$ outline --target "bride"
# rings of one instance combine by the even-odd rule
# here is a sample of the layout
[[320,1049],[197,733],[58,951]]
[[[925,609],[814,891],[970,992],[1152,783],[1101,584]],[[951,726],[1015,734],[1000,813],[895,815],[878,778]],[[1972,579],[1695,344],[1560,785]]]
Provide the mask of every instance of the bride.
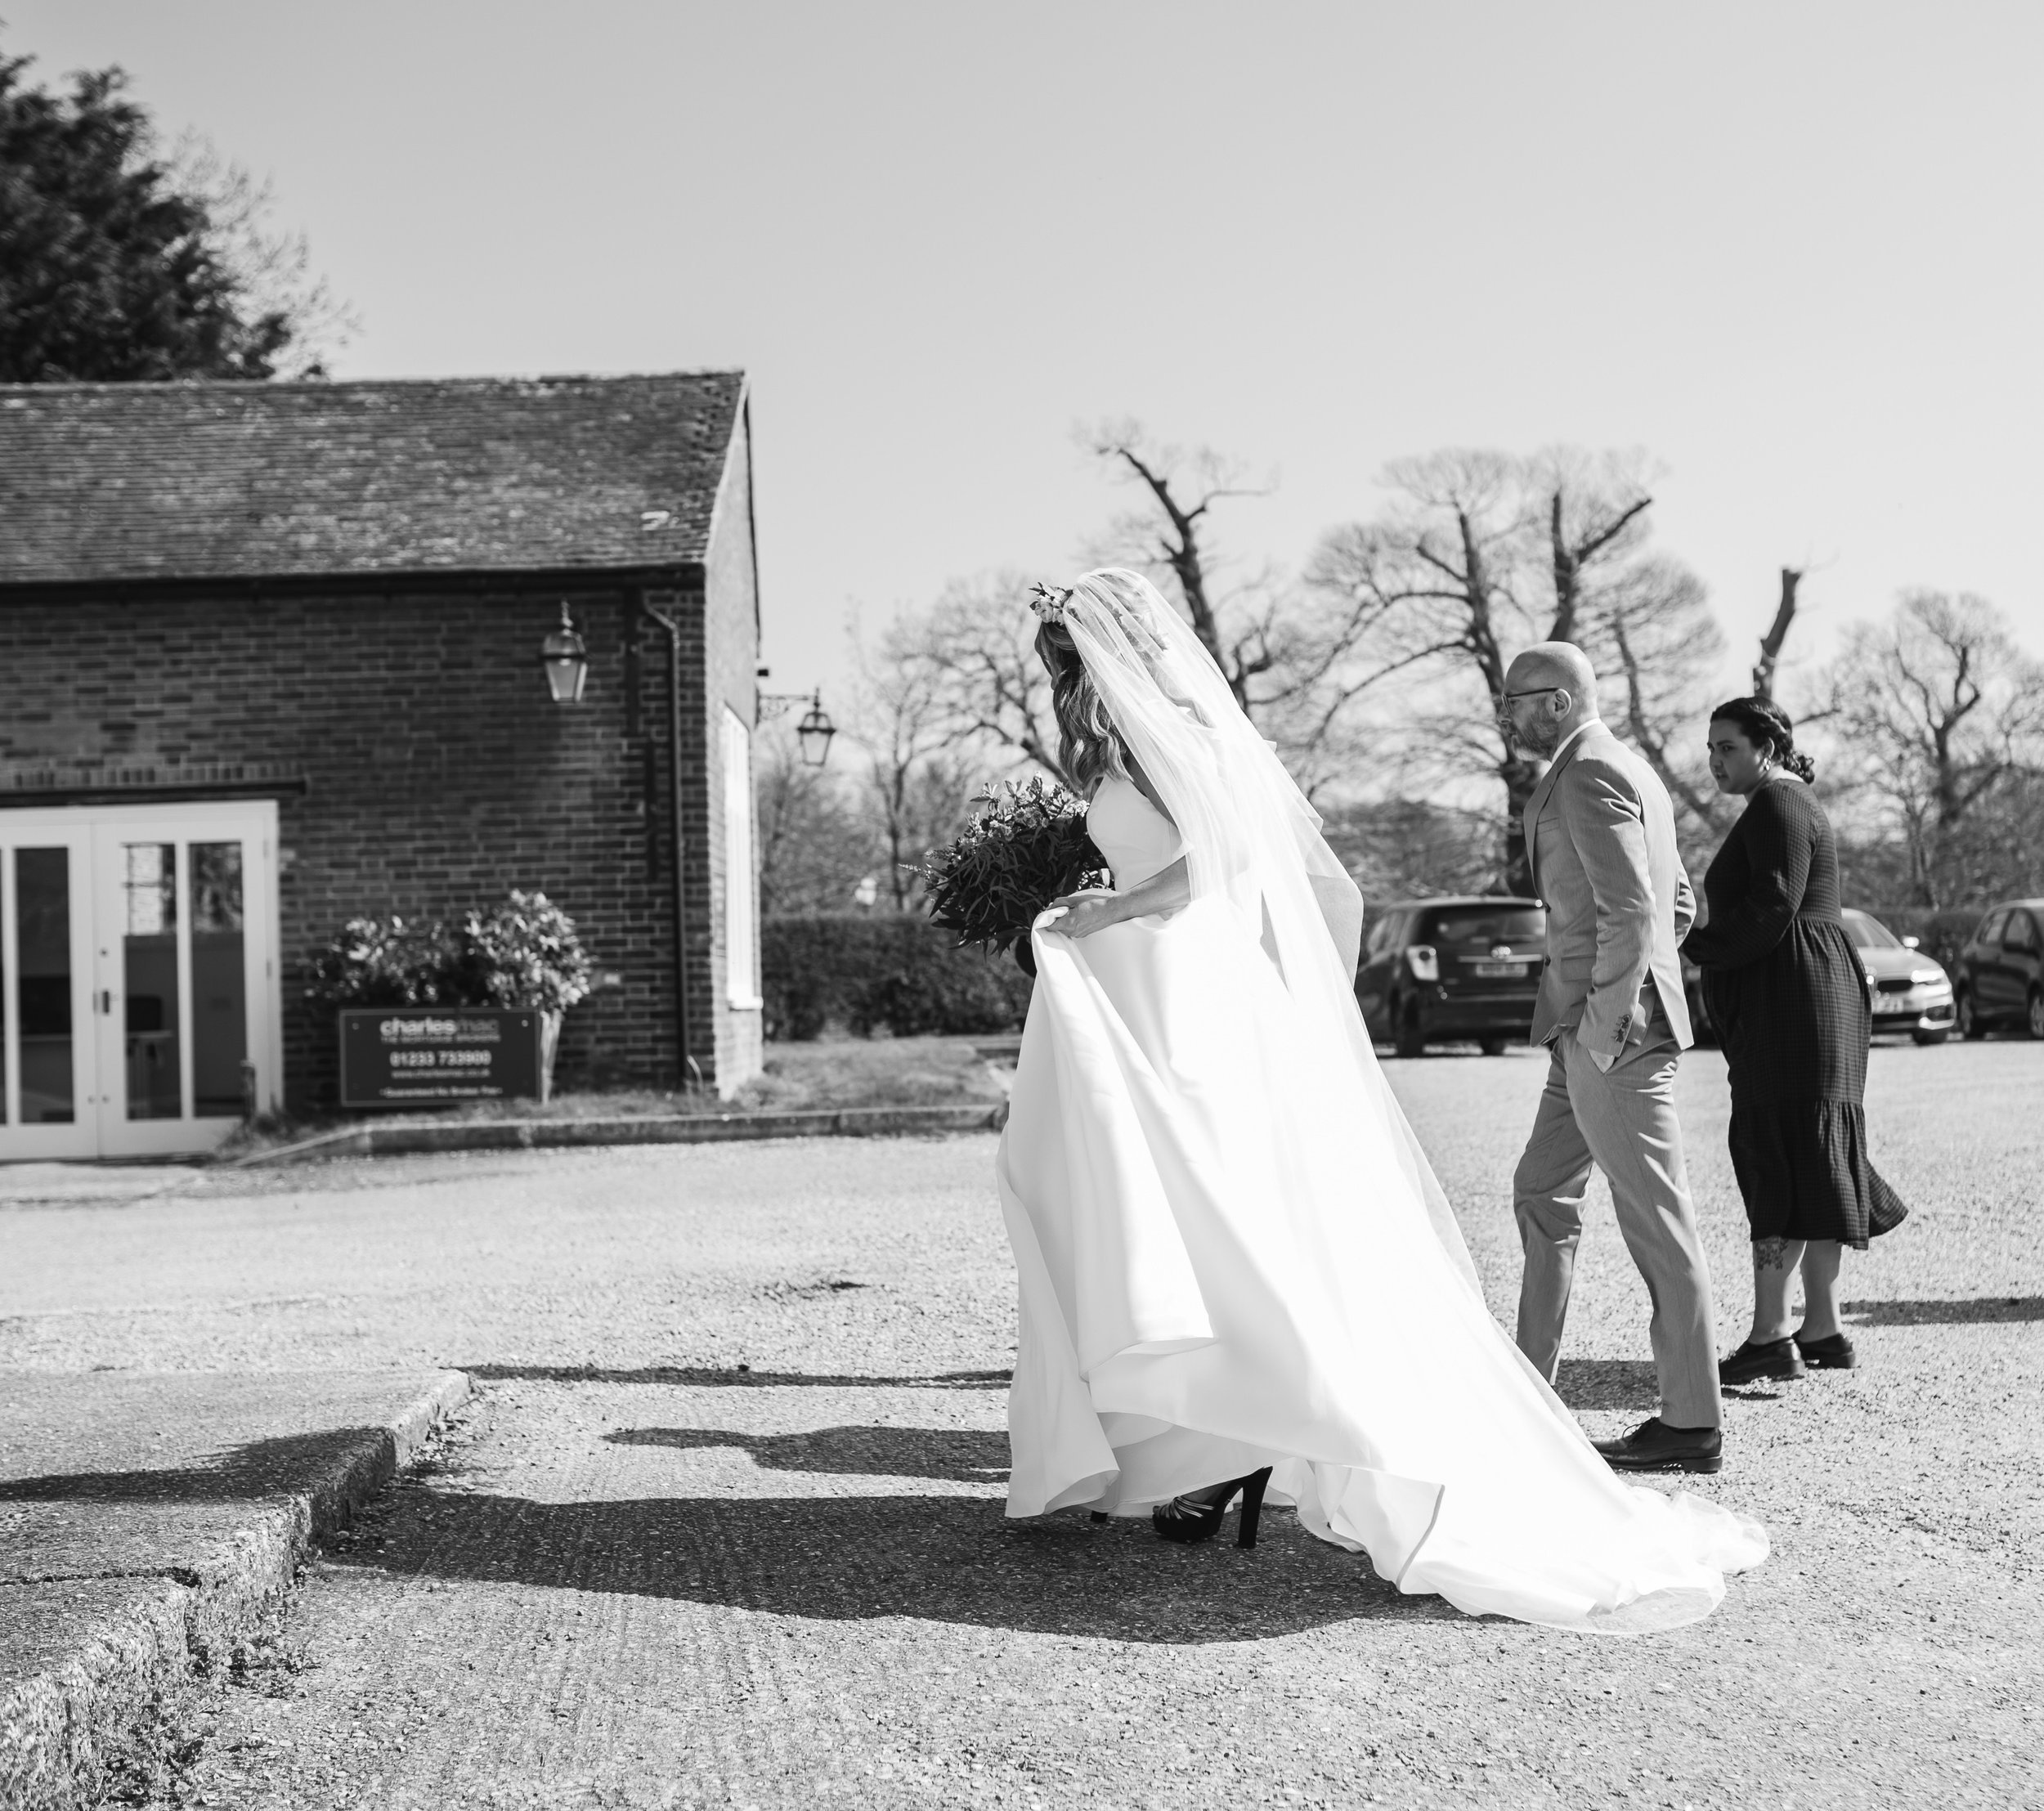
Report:
[[1699,1499],[1622,1483],[1487,1312],[1455,1218],[1379,1070],[1351,991],[1362,915],[1360,894],[1320,835],[1319,821],[1188,626],[1140,574],[1108,568],[1038,599],[1038,650],[1050,672],[1065,769],[1090,795],[1089,830],[1112,869],[1114,890],[1073,894],[1038,918],[1032,939],[1038,975],[997,1162],[998,1188],[1020,1278],[1020,1343],[1010,1404],[1011,1517],[1077,1507],[1151,1519],[1166,1539],[1206,1539],[1239,1494],[1241,1545],[1253,1545],[1262,1501],[1290,1503],[1311,1534],[1369,1558],[1401,1592],[1438,1594],[1460,1609],[1571,1629],[1632,1632],[1697,1620],[1722,1600],[1724,1574],[1759,1564],[1768,1549],[1759,1526]]

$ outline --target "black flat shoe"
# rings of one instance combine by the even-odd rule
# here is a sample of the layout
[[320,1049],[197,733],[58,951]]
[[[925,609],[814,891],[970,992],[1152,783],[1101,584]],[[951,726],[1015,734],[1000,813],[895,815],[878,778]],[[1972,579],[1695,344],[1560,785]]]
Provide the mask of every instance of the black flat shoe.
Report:
[[1228,1504],[1239,1490],[1243,1499],[1237,1544],[1244,1549],[1255,1547],[1262,1503],[1272,1471],[1268,1466],[1246,1477],[1185,1495],[1152,1508],[1153,1530],[1163,1540],[1190,1544],[1212,1539],[1219,1531]]
[[1653,1418],[1617,1439],[1593,1442],[1597,1450],[1615,1470],[1634,1472],[1675,1472],[1710,1474],[1719,1472],[1722,1464],[1722,1435],[1717,1428],[1676,1428]]
[[1852,1369],[1856,1367],[1856,1351],[1846,1335],[1841,1332],[1822,1339],[1805,1340],[1800,1333],[1795,1338],[1804,1363],[1810,1369]]
[[1720,1386],[1740,1385],[1762,1379],[1794,1379],[1804,1375],[1806,1354],[1800,1349],[1796,1339],[1792,1335],[1775,1342],[1756,1343],[1750,1339],[1718,1365]]

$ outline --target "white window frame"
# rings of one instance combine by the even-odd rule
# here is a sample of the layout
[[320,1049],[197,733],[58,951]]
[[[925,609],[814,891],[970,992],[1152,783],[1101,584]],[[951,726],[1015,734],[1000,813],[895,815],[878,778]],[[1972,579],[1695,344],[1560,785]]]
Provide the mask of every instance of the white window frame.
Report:
[[759,1011],[764,1005],[759,986],[756,877],[755,873],[754,803],[751,758],[751,725],[727,706],[723,711],[721,744],[724,799],[724,903],[727,1004],[734,1011]]

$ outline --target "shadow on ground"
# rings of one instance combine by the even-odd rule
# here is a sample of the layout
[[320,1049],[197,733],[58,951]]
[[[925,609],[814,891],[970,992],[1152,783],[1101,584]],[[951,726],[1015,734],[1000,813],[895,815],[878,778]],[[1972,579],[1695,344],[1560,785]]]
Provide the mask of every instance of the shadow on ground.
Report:
[[1557,1393],[1571,1410],[1643,1410],[1652,1413],[1660,1405],[1656,1367],[1649,1361],[1563,1360],[1558,1364],[1554,1387]]
[[602,1437],[611,1444],[689,1450],[732,1448],[745,1450],[764,1468],[827,1475],[914,1477],[985,1483],[1005,1481],[1010,1462],[1009,1437],[1003,1432],[872,1426],[840,1426],[789,1434],[764,1435],[710,1429],[656,1428],[621,1429]]
[[0,1480],[0,1501],[56,1501],[196,1502],[250,1499],[303,1490],[327,1479],[335,1468],[367,1444],[389,1439],[388,1430],[365,1427],[266,1439],[224,1450],[218,1457],[182,1467],[112,1472],[78,1472]]
[[455,1492],[406,1490],[334,1543],[327,1557],[334,1565],[418,1577],[622,1594],[831,1621],[905,1616],[991,1628],[1149,1643],[1198,1643],[1266,1638],[1352,1620],[1454,1620],[1458,1614],[1436,1597],[1401,1597],[1361,1559],[1311,1539],[1289,1514],[1266,1514],[1259,1547],[1244,1553],[1223,1540],[1187,1548],[1158,1542],[1145,1522],[1124,1520],[1096,1526],[1080,1512],[1009,1523],[990,1498],[900,1495],[778,1499],[676,1498],[557,1503]]
[[1009,1369],[950,1372],[901,1376],[850,1375],[704,1367],[649,1367],[627,1369],[491,1364],[464,1364],[455,1366],[477,1380],[572,1383],[720,1387],[912,1387],[916,1388],[996,1389],[1006,1387],[1011,1374]]
[[1927,1300],[1861,1301],[1845,1303],[1842,1312],[1862,1326],[1890,1326],[2044,1320],[2044,1297],[2030,1296]]

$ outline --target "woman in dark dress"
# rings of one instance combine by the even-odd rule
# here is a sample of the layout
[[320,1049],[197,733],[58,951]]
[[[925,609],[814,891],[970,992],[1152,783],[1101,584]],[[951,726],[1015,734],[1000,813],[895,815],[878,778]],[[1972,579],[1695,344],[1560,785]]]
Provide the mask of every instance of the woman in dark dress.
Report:
[[[1722,1383],[1801,1376],[1806,1367],[1851,1368],[1855,1354],[1838,1320],[1843,1247],[1858,1248],[1902,1222],[1907,1210],[1868,1160],[1862,1101],[1871,1017],[1862,966],[1842,924],[1835,841],[1827,818],[1809,789],[1814,763],[1795,750],[1791,719],[1771,702],[1746,697],[1719,706],[1709,726],[1710,766],[1720,791],[1746,797],[1746,808],[1712,862],[1702,884],[1708,912],[1683,943],[1683,953],[1701,966],[1705,1001],[1727,1057],[1732,1104],[1728,1144],[1754,1240],[1755,1313],[1749,1339],[1719,1365]],[[1800,1268],[1806,1300],[1802,1325],[1791,1327],[1791,1292]]]

